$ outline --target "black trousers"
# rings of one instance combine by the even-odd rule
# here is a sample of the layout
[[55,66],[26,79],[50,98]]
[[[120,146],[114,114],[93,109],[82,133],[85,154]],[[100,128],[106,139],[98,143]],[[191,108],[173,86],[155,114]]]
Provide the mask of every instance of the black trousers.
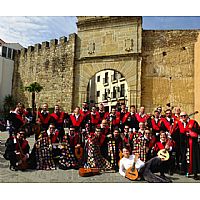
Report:
[[[163,168],[164,164],[165,161],[161,161],[161,160],[158,156],[151,158],[150,160],[146,162],[144,166],[139,172],[139,174],[143,176],[144,180],[148,181],[146,182],[157,183],[167,183],[172,182],[171,180],[164,176],[163,177],[165,169]],[[163,175],[161,176],[154,174],[155,173],[156,173],[159,172]]]
[[187,148],[187,139],[185,135],[184,134],[180,134],[180,156],[181,168],[181,172],[187,173],[187,160],[186,156]]

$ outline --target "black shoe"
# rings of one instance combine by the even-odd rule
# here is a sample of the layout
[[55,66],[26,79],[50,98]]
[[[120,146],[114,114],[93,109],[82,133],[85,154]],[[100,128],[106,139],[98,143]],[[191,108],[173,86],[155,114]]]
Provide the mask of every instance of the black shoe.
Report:
[[169,170],[168,174],[171,176],[174,174],[173,170]]
[[196,180],[200,180],[200,177],[199,179],[198,175],[194,175],[193,179]]

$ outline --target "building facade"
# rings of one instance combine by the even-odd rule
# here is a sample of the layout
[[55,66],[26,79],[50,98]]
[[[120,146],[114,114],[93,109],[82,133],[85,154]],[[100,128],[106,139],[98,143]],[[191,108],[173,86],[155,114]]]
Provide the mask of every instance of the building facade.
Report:
[[117,103],[121,104],[122,103],[126,104],[128,108],[128,105],[129,107],[127,96],[128,86],[126,81],[122,74],[114,70],[104,70],[99,72],[89,81],[89,83],[87,99],[91,103],[95,102],[94,103],[95,106],[98,106],[98,104],[103,103],[106,111],[111,111],[111,108],[116,106]]
[[14,55],[16,51],[24,47],[17,43],[7,43],[2,40],[0,40],[0,104],[1,106],[6,95],[11,95],[12,91],[12,84],[14,65]]
[[[19,100],[24,102],[26,106],[30,106],[30,94],[23,91],[23,87],[35,81],[39,82],[45,89],[37,95],[37,100],[40,105],[45,102],[49,103],[51,108],[58,103],[66,111],[71,112],[76,105],[80,106],[83,101],[92,100],[97,103],[95,99],[90,98],[91,91],[88,91],[88,85],[94,88],[98,86],[98,81],[91,81],[93,77],[98,77],[98,73],[105,73],[109,70],[113,70],[120,73],[125,80],[127,85],[126,94],[126,103],[129,105],[134,105],[138,108],[142,105],[146,107],[146,112],[151,112],[159,105],[165,107],[168,102],[173,106],[178,106],[190,113],[200,109],[200,104],[199,100],[200,94],[199,86],[200,82],[200,51],[199,30],[182,30],[178,31],[174,30],[168,31],[142,30],[142,17],[78,17],[77,27],[79,33],[70,35],[68,39],[64,37],[60,41],[54,40],[23,49],[15,56],[15,66],[13,86],[13,95]],[[196,119],[200,118],[197,114]],[[99,102],[102,96],[97,101]],[[111,88],[110,93],[113,92]]]

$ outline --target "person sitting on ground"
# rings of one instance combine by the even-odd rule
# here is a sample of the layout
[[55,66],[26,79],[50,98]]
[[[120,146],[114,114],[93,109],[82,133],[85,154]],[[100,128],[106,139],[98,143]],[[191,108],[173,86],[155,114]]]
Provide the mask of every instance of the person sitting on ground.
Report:
[[[172,182],[170,179],[163,175],[162,166],[163,168],[162,162],[163,164],[163,158],[161,158],[158,156],[151,158],[150,160],[145,163],[138,158],[136,162],[135,167],[138,171],[140,181],[141,180],[145,180],[148,182],[160,183],[162,182],[167,183]],[[130,151],[129,148],[125,147],[123,149],[123,156],[124,156],[120,161],[120,165],[119,172],[122,176],[126,177],[126,170],[130,168],[133,164],[135,157],[135,155],[130,155]],[[153,173],[158,173],[159,171],[162,175],[160,176]]]

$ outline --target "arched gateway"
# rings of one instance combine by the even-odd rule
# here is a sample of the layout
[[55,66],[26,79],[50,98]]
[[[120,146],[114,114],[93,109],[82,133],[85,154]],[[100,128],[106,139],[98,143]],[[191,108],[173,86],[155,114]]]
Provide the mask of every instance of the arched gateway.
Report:
[[82,102],[87,100],[87,88],[89,80],[97,73],[102,70],[111,69],[115,70],[121,73],[126,80],[128,85],[127,98],[129,105],[133,104],[139,107],[141,103],[141,56],[140,58],[141,48],[142,26],[141,17],[78,17],[77,28],[78,26],[78,36],[76,42],[76,56],[74,96],[73,105],[81,105]]

